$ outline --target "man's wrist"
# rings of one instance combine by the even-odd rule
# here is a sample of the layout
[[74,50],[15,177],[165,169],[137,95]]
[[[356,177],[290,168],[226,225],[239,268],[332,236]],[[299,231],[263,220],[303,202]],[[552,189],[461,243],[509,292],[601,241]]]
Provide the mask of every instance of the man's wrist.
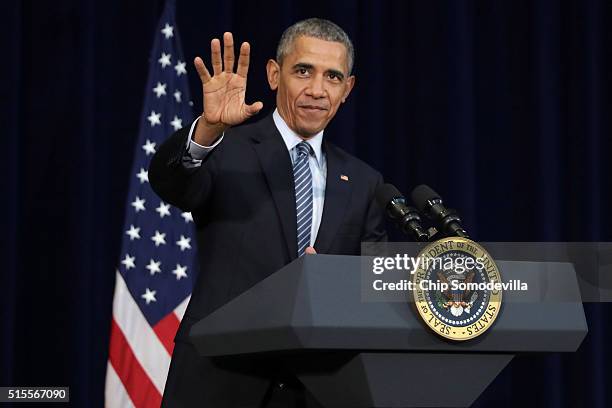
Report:
[[210,146],[214,144],[217,139],[221,136],[228,127],[222,123],[212,125],[208,123],[203,114],[197,122],[195,130],[192,137],[193,141],[202,146]]

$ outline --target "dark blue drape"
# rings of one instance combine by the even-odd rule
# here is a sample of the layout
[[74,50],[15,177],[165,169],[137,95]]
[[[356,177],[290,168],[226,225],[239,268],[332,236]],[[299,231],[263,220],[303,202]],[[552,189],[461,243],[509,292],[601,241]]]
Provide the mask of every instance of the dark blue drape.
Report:
[[[247,101],[263,100],[267,113],[275,102],[265,80],[265,61],[275,54],[276,42],[285,27],[299,19],[316,15],[331,19],[346,29],[356,43],[356,88],[325,136],[374,166],[406,193],[422,182],[432,186],[461,213],[472,236],[484,241],[604,241],[612,239],[610,176],[612,172],[610,128],[612,109],[612,28],[612,5],[605,0],[581,1],[352,1],[229,1],[209,2],[178,0],[177,16],[187,60],[199,54],[208,60],[209,40],[229,29],[238,41],[248,40],[253,45]],[[0,385],[69,385],[74,406],[102,406],[114,273],[118,259],[126,194],[154,27],[163,6],[162,1],[68,0],[41,2],[12,0],[3,2],[2,125],[2,243],[0,345]],[[518,356],[479,399],[477,406],[602,406],[612,405],[609,340],[612,308],[609,304],[588,304],[589,335],[576,354]],[[195,106],[201,106],[200,87],[196,76],[189,72]],[[454,377],[470,373],[449,373],[440,386]]]

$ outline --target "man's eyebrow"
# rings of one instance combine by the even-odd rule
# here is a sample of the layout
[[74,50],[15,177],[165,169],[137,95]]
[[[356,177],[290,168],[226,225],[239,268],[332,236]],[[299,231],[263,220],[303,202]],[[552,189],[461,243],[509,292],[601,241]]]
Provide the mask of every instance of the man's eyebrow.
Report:
[[293,67],[294,70],[301,69],[312,69],[313,67],[313,65],[308,63],[296,63]]

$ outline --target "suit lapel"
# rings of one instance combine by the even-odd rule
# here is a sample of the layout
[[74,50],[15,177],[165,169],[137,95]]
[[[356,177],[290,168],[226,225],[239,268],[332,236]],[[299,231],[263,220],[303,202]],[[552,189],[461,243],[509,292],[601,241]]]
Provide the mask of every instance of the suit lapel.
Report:
[[324,141],[324,147],[326,152],[327,166],[327,171],[324,206],[320,225],[315,244],[315,249],[320,253],[327,253],[331,245],[343,218],[344,213],[348,204],[351,193],[351,181],[348,179],[347,166],[345,161],[332,144]]
[[276,206],[282,228],[291,261],[297,257],[297,234],[293,172],[290,156],[285,144],[273,121],[272,115],[268,115],[261,123],[260,131],[253,136],[254,146]]

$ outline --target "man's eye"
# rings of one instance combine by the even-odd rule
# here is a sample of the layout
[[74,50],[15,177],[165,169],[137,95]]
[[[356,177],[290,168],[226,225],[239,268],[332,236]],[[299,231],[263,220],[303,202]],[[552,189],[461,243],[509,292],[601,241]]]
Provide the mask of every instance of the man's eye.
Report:
[[298,68],[297,71],[298,74],[302,75],[306,75],[308,72],[309,71],[305,68]]
[[338,81],[341,80],[341,77],[338,75],[334,73],[331,73],[328,75],[329,79],[330,79],[334,81]]

